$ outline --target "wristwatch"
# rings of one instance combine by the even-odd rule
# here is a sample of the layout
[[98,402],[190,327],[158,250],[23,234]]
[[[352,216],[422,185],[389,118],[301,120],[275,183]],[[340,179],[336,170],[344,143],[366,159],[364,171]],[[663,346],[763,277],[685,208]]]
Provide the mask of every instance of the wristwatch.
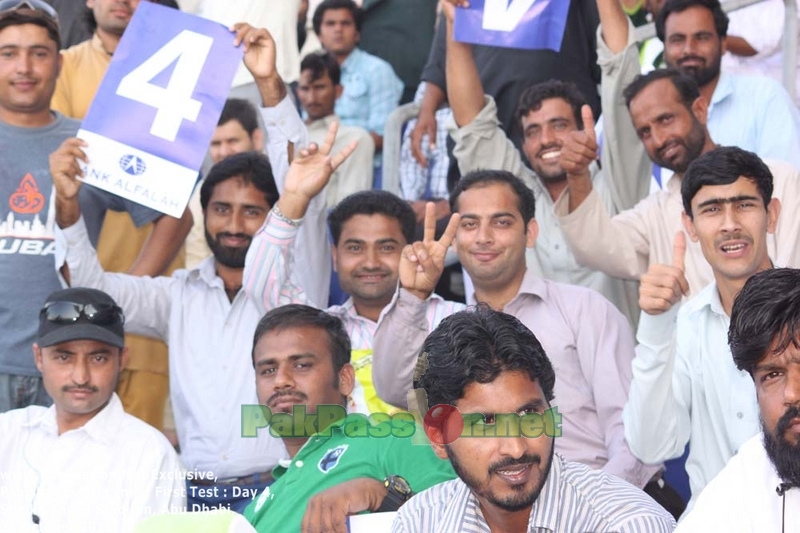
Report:
[[383,483],[387,490],[387,493],[381,504],[377,512],[393,512],[398,510],[413,494],[411,487],[403,477],[395,475],[386,477]]

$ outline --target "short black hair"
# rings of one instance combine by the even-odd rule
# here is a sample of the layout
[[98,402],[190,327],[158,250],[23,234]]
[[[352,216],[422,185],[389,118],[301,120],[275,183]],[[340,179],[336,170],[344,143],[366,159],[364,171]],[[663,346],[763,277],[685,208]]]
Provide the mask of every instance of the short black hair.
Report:
[[535,335],[514,316],[493,310],[484,303],[446,317],[426,339],[422,349],[422,357],[427,357],[427,368],[413,386],[426,390],[429,406],[444,404],[453,405],[464,396],[465,387],[473,383],[485,384],[493,382],[502,372],[517,371],[526,373],[532,381],[538,381],[548,402],[552,401],[555,378],[554,370],[544,350]]
[[527,230],[527,223],[535,217],[535,199],[533,191],[519,178],[510,172],[502,170],[477,170],[463,176],[459,179],[450,195],[450,202],[451,212],[458,213],[458,200],[461,193],[475,187],[480,187],[495,183],[504,183],[509,185],[517,197],[517,204]]
[[310,306],[299,304],[289,304],[272,309],[261,318],[255,330],[251,355],[254,364],[255,347],[262,336],[273,331],[283,331],[288,329],[304,327],[314,327],[324,330],[328,335],[334,375],[338,376],[339,371],[351,360],[351,342],[342,322],[339,318],[324,311]]
[[626,104],[629,110],[632,101],[637,95],[653,82],[664,79],[670,80],[677,91],[684,106],[690,111],[692,111],[692,106],[700,95],[699,88],[695,79],[674,68],[655,69],[647,74],[638,74],[631,83],[623,90],[623,94]]
[[771,353],[781,353],[791,344],[800,349],[800,270],[787,268],[775,268],[756,273],[748,279],[743,288],[734,301],[731,316],[728,339],[734,362],[739,370],[747,371],[752,376],[756,366],[765,357]]
[[264,193],[266,201],[270,207],[274,206],[280,197],[268,158],[262,152],[250,151],[232,155],[215,164],[208,173],[201,187],[200,194],[201,207],[205,212],[215,187],[219,183],[238,176],[243,179],[245,183],[251,184]]
[[317,52],[306,55],[303,59],[300,66],[300,71],[310,70],[313,82],[323,77],[326,73],[334,85],[339,85],[341,80],[341,70],[338,63],[331,54],[326,52],[322,53]]
[[256,129],[259,127],[256,109],[250,102],[244,99],[234,98],[228,98],[225,103],[217,125],[221,126],[233,120],[237,121],[248,134],[251,138]]
[[665,29],[666,20],[672,13],[679,13],[689,8],[697,6],[703,7],[711,11],[713,18],[716,31],[719,38],[727,37],[729,19],[718,0],[667,0],[658,12],[655,23],[657,37],[664,43],[666,38]]
[[587,103],[583,95],[574,83],[553,79],[547,81],[535,84],[528,87],[524,90],[520,97],[515,114],[517,122],[521,126],[523,118],[533,111],[536,111],[540,109],[544,100],[556,98],[566,101],[572,109],[574,119],[578,129],[583,129],[581,107]]
[[325,11],[339,9],[346,9],[350,11],[353,17],[357,32],[361,30],[363,13],[361,9],[353,0],[323,0],[316,9],[312,18],[312,23],[315,33],[319,36],[322,21]]
[[692,219],[691,201],[703,186],[710,186],[727,185],[735,182],[741,177],[746,177],[754,182],[763,200],[765,210],[772,199],[773,189],[773,176],[766,164],[755,154],[737,147],[718,147],[700,156],[691,163],[684,174],[681,185],[681,196],[685,212]]
[[368,190],[351,194],[338,203],[334,209],[329,213],[328,220],[334,246],[338,245],[343,225],[355,215],[381,215],[397,220],[407,244],[415,242],[416,216],[408,203],[390,192],[381,190]]
[[40,10],[33,10],[22,7],[20,8],[5,12],[0,17],[0,32],[8,27],[29,24],[39,26],[46,29],[49,38],[55,42],[57,52],[60,47],[60,35],[58,23],[48,15]]

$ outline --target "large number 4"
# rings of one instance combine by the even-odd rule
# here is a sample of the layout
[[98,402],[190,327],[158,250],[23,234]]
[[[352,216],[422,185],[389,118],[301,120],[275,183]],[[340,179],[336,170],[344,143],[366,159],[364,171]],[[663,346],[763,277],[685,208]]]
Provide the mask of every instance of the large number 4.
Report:
[[[171,141],[175,140],[183,120],[196,121],[201,108],[201,102],[192,98],[195,87],[213,43],[212,37],[184,30],[121,80],[116,92],[119,95],[155,108],[157,113],[150,129],[152,135]],[[150,81],[172,64],[178,60],[166,87],[155,85]]]

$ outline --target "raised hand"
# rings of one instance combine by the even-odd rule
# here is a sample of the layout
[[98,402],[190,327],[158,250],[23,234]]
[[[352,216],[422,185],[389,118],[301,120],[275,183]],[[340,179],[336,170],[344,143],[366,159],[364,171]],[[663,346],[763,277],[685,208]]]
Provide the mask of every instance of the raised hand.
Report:
[[352,142],[337,154],[330,156],[335,141],[339,123],[334,122],[330,127],[321,146],[313,143],[306,148],[299,151],[292,163],[286,176],[283,193],[278,204],[281,211],[290,218],[302,218],[310,201],[325,188],[333,173],[353,152],[357,145],[357,141]]
[[583,129],[571,132],[566,138],[561,148],[560,165],[568,176],[584,176],[588,174],[589,165],[597,158],[598,146],[595,131],[595,123],[591,108],[587,105],[582,105],[581,112],[583,124]]
[[455,7],[461,7],[465,8],[470,6],[468,0],[441,0],[440,5],[447,21],[451,23],[454,19]]
[[266,29],[253,27],[246,23],[240,22],[231,26],[231,31],[235,32],[234,47],[243,44],[244,48],[244,64],[255,78],[271,78],[277,76],[276,66],[276,45],[271,35]]
[[423,240],[405,246],[402,252],[399,267],[399,274],[401,286],[419,298],[425,300],[432,293],[443,271],[445,255],[453,240],[460,220],[460,215],[456,214],[452,215],[442,236],[438,241],[434,239],[436,224],[436,205],[430,201],[426,206]]
[[83,176],[79,161],[88,163],[88,158],[83,150],[88,144],[79,138],[69,138],[64,141],[57,150],[49,156],[50,171],[55,188],[57,197],[66,200],[76,199],[82,183],[77,177]]
[[639,304],[642,310],[651,315],[656,315],[664,313],[681,300],[682,296],[688,294],[689,286],[685,276],[685,266],[686,240],[684,233],[680,230],[675,236],[673,247],[673,259],[671,265],[659,264],[652,264],[641,278]]

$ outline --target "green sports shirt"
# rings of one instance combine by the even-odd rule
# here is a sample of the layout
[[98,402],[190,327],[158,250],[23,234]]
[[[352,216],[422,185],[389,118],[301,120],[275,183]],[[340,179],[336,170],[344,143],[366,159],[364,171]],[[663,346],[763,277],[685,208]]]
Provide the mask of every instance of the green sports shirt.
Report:
[[[456,477],[449,461],[438,458],[430,445],[413,444],[410,434],[414,424],[403,420],[394,420],[364,427],[367,418],[362,415],[352,414],[330,425],[329,430],[311,437],[291,461],[285,461],[273,469],[274,483],[268,487],[245,509],[244,516],[260,533],[299,531],[308,501],[314,495],[338,484],[357,478],[370,477],[380,481],[391,475],[399,475],[407,481],[415,493]],[[374,436],[364,436],[368,431]]]

